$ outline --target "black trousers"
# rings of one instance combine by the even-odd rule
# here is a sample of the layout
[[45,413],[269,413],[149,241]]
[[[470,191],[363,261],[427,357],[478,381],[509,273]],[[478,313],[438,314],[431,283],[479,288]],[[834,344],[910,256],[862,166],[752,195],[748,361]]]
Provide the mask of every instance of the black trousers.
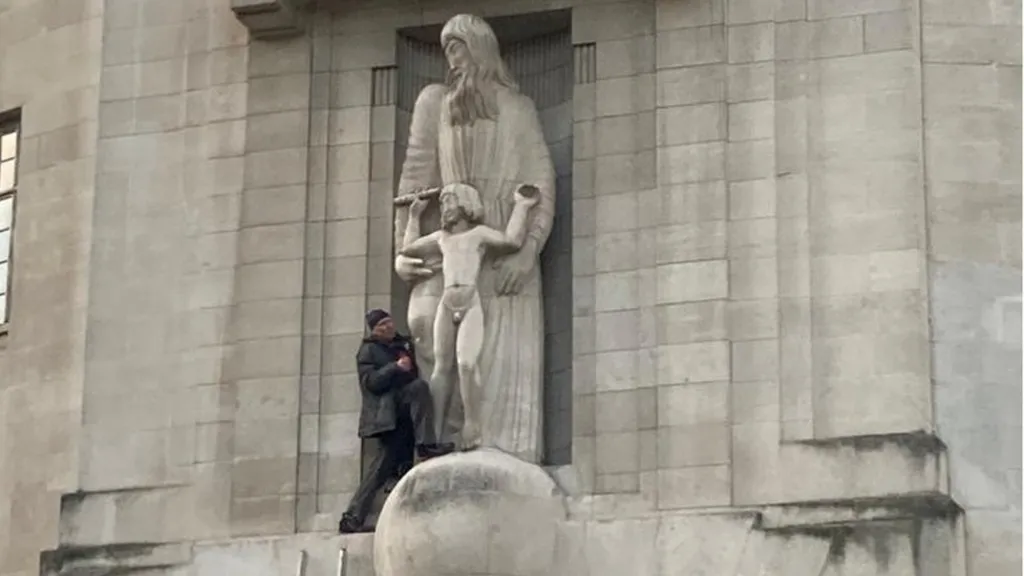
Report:
[[392,477],[398,478],[400,472],[409,469],[413,463],[415,446],[436,444],[433,414],[433,404],[428,385],[423,380],[417,379],[407,384],[396,392],[396,429],[372,437],[377,449],[366,473],[352,498],[346,513],[360,522],[364,521],[369,512],[376,494]]

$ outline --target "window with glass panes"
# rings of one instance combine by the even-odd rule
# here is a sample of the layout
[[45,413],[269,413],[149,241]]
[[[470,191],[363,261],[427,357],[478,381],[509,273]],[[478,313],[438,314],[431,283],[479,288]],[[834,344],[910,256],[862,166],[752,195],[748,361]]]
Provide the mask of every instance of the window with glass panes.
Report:
[[14,214],[14,205],[17,186],[17,174],[19,123],[15,120],[4,121],[0,116],[0,326],[4,325],[8,319],[10,305],[12,238]]

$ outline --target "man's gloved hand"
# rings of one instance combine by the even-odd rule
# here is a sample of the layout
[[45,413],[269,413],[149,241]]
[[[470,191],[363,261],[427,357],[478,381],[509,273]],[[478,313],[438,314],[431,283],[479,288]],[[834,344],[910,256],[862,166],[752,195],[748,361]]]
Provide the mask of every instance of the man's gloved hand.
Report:
[[412,370],[413,366],[412,359],[408,356],[402,356],[397,362],[398,367],[402,370],[406,372]]

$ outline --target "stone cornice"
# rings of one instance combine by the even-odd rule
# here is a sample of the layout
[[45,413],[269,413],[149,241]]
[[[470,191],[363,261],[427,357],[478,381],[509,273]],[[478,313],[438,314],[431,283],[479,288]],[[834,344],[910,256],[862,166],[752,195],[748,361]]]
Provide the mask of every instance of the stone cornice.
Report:
[[305,31],[305,24],[302,11],[308,0],[231,0],[231,8],[240,22],[248,28],[252,37],[258,39],[271,39],[299,35]]

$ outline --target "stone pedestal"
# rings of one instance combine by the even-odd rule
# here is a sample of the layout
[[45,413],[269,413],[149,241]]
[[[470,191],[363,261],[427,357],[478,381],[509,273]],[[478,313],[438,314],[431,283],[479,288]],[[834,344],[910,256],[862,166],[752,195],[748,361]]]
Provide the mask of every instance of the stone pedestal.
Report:
[[558,533],[566,518],[564,497],[552,478],[540,467],[524,462],[497,450],[482,449],[471,452],[451,454],[419,465],[406,475],[392,492],[381,512],[374,541],[374,563],[377,576],[462,576],[466,575],[553,576]]

